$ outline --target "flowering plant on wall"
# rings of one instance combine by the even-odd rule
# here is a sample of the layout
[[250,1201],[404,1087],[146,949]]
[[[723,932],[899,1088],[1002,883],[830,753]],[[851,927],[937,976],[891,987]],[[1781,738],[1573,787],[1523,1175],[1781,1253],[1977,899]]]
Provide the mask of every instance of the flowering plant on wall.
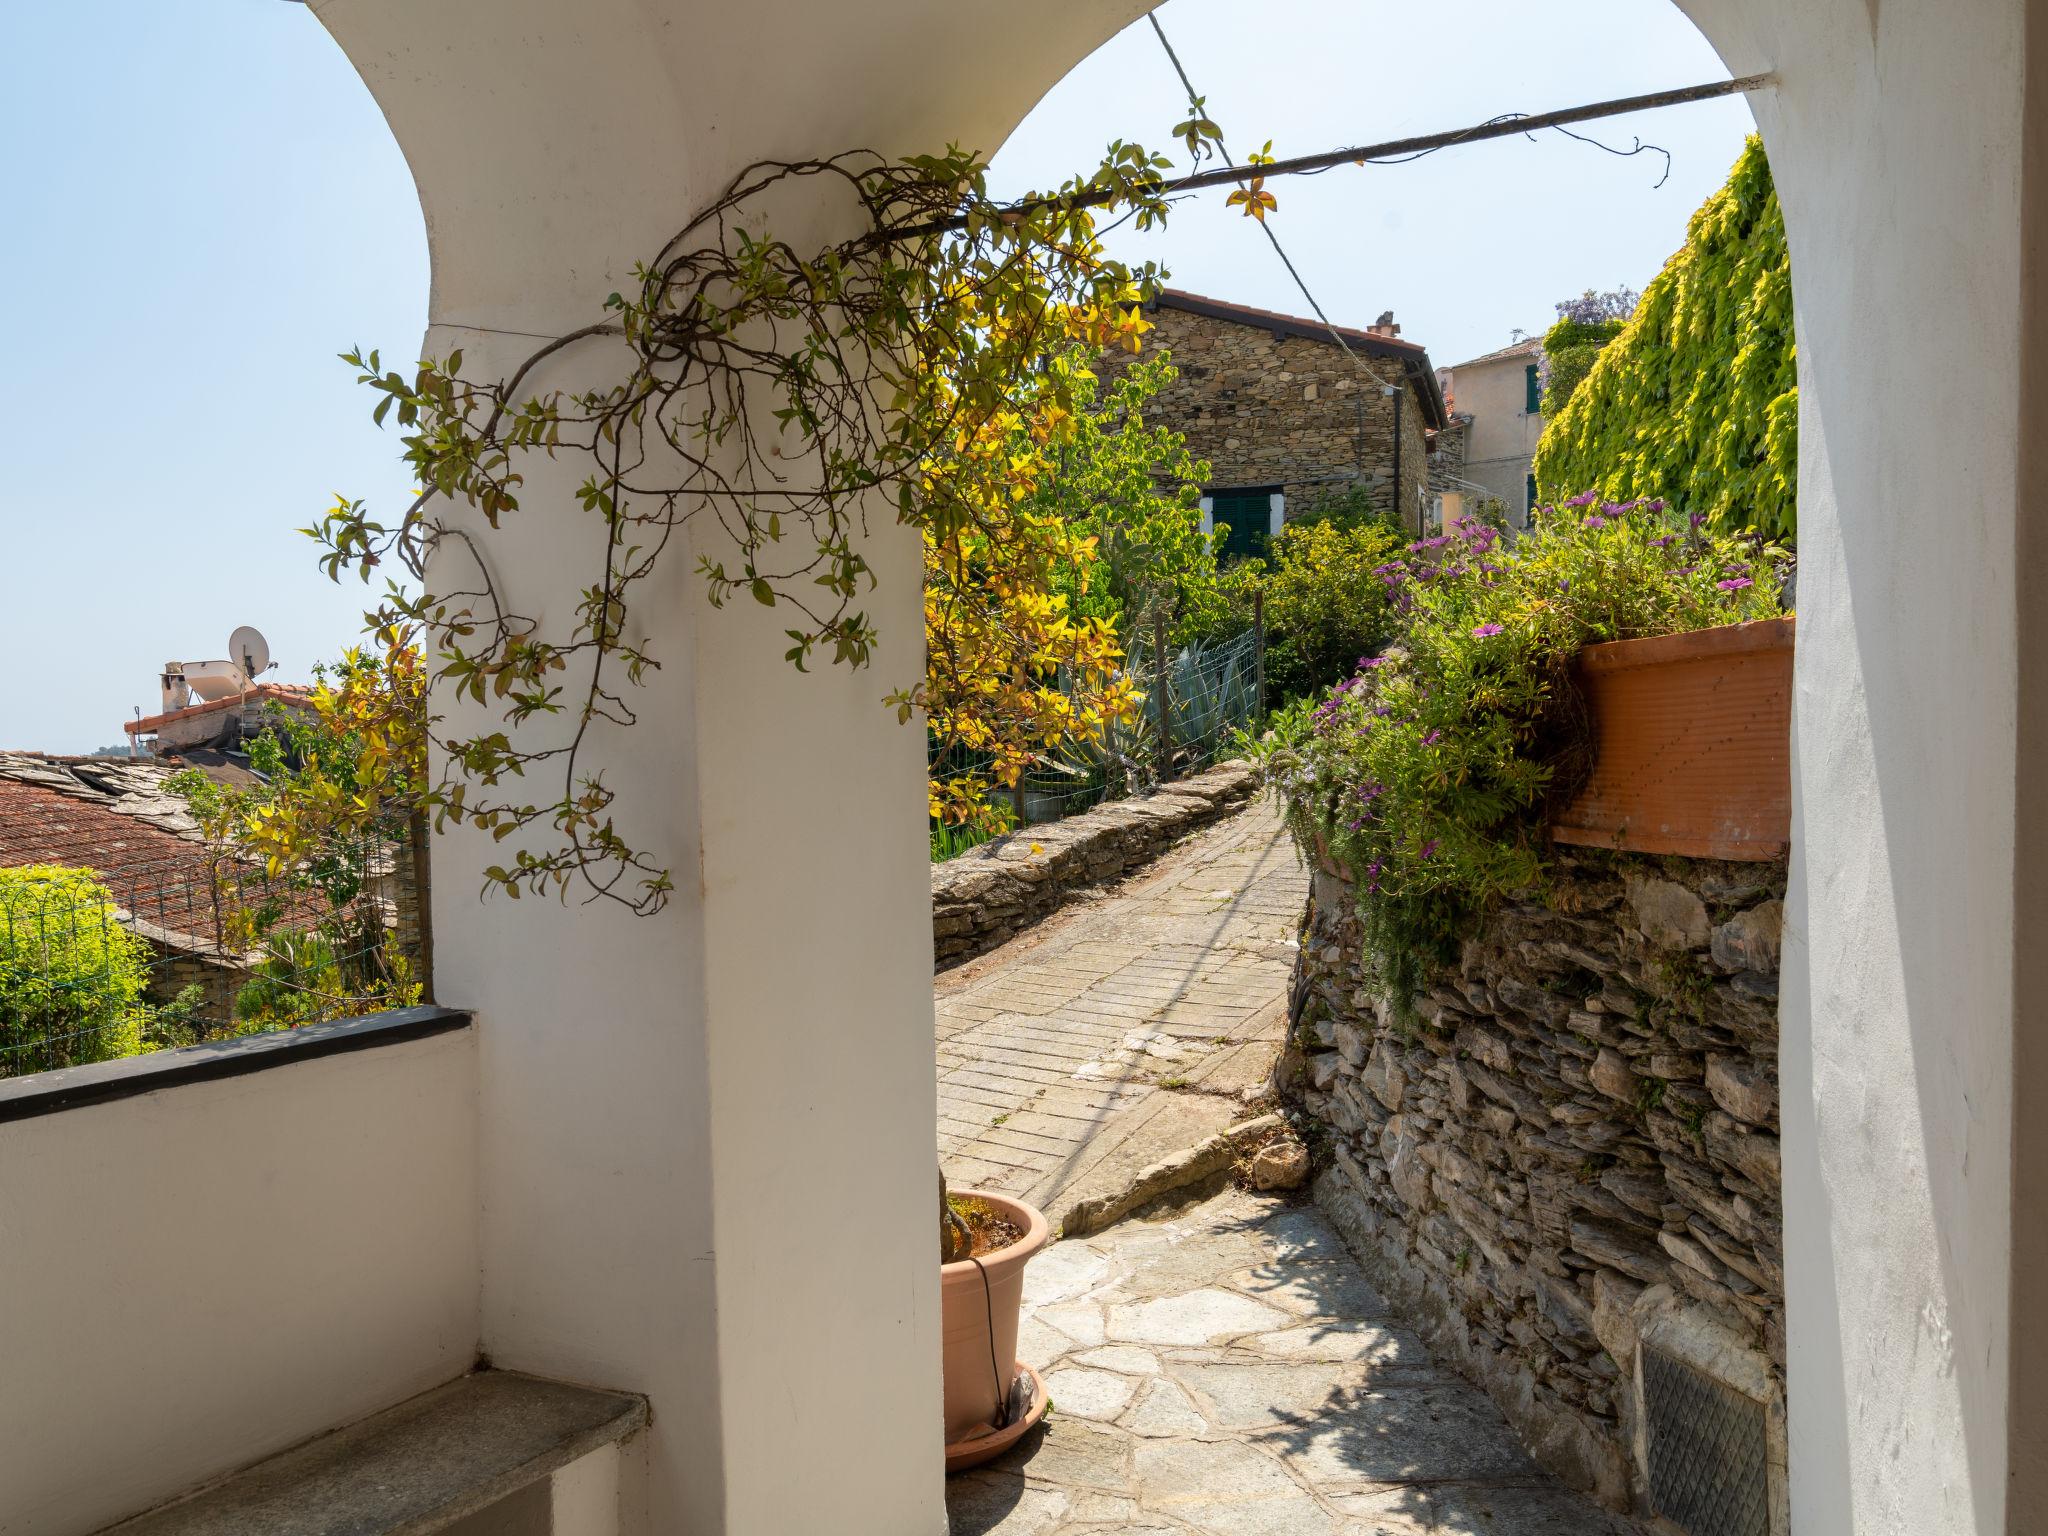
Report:
[[1490,900],[1540,884],[1544,870],[1540,819],[1547,804],[1574,791],[1588,766],[1588,730],[1569,667],[1583,646],[1778,616],[1789,556],[1755,535],[1716,535],[1657,501],[1601,502],[1589,493],[1537,512],[1530,531],[1510,547],[1492,527],[1465,521],[1377,568],[1398,616],[1395,640],[1310,708],[1295,713],[1267,755],[1267,768],[1303,850],[1323,851],[1347,865],[1358,883],[1369,955],[1396,997],[1408,996],[1425,965],[1447,957]]

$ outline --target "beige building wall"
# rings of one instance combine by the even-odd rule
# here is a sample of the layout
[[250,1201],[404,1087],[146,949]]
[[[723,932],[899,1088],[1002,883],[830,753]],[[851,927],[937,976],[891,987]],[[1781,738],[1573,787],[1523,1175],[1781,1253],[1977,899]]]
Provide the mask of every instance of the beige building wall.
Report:
[[1522,350],[1481,358],[1445,370],[1445,389],[1457,413],[1471,415],[1462,477],[1504,503],[1515,526],[1526,527],[1529,507],[1528,476],[1543,424],[1542,414],[1529,411],[1528,369],[1536,365],[1540,354],[1533,340]]

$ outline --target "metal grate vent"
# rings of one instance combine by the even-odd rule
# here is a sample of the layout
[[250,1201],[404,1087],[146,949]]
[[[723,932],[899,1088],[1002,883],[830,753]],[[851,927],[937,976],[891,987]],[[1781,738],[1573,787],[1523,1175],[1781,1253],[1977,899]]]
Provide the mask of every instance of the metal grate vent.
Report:
[[1651,1494],[1657,1512],[1679,1525],[1690,1536],[1770,1536],[1765,1408],[1762,1404],[1666,1354],[1645,1346],[1641,1352]]

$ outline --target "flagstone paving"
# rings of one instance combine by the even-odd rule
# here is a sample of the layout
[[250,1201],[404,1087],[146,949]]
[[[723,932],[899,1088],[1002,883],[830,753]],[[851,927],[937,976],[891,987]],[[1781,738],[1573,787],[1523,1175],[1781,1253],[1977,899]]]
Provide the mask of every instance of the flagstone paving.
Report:
[[1397,1322],[1317,1209],[1278,1197],[1228,1191],[1169,1219],[1124,1222],[1090,1239],[1058,1242],[1030,1263],[1018,1355],[1041,1370],[1055,1406],[1046,1423],[1001,1460],[948,1482],[952,1536],[1080,1536],[1084,1533],[1191,1532],[1219,1536],[1635,1536],[1636,1527],[1555,1485],[1528,1460],[1485,1395],[1433,1362],[1417,1337]]
[[1232,817],[1196,833],[1128,882],[935,979],[941,1159],[951,1184],[1015,1194],[1056,1212],[1065,1193],[1183,1149],[1244,1115],[1243,1094],[1261,1086],[1278,1046],[1308,878],[1271,804],[1263,796]]

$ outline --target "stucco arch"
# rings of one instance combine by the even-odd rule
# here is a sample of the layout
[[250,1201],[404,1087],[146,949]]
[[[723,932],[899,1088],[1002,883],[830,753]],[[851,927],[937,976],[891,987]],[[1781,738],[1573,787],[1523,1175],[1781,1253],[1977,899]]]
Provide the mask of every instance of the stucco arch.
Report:
[[[1782,1005],[1794,1528],[1803,1533],[2007,1530],[2007,1478],[2034,1463],[2009,1453],[2014,1190],[2015,913],[2039,908],[2015,840],[2037,838],[2016,790],[2040,758],[2021,655],[2042,578],[2019,511],[2035,386],[2022,351],[2030,37],[2024,0],[1679,0],[1734,72],[1775,71],[1778,88],[1754,101],[1789,217],[1801,352],[1801,628],[1795,727],[1795,854]],[[480,853],[450,839],[438,918],[443,994],[478,1006],[483,1022],[483,1343],[503,1363],[648,1390],[655,1400],[651,1528],[689,1531],[942,1530],[934,1449],[936,1293],[927,1233],[932,1114],[925,872],[916,835],[916,743],[875,709],[872,680],[789,675],[767,619],[707,612],[681,576],[649,611],[667,663],[612,774],[654,842],[698,852],[658,940],[595,914],[479,912],[459,871]],[[1137,0],[881,0],[862,6],[790,0],[716,7],[687,0],[329,0],[315,7],[376,94],[420,184],[434,260],[431,350],[459,343],[486,370],[573,325],[739,163],[862,145],[897,153],[949,140],[994,147],[1063,71],[1143,11]],[[505,576],[533,607],[566,601],[577,540],[536,520],[503,542]],[[878,676],[915,664],[915,552],[881,537]],[[780,1217],[796,1203],[863,1212],[828,1264],[792,1265]],[[784,228],[829,230],[835,210],[790,209]],[[569,357],[556,381],[602,365]]]

